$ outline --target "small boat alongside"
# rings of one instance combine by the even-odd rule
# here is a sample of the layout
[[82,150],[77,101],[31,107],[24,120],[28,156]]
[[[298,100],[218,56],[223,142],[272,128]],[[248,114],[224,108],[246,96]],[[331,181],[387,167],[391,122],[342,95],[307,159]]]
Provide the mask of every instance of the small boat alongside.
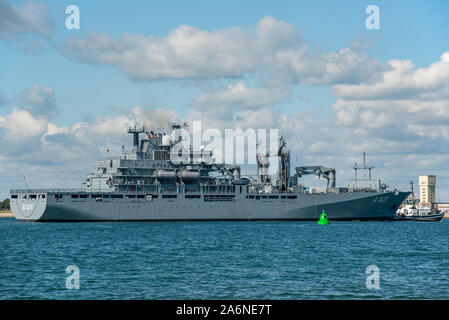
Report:
[[415,197],[413,189],[413,181],[410,181],[411,185],[411,192],[409,196],[399,208],[393,220],[400,221],[441,221],[444,216],[444,210],[438,210],[433,208],[432,204],[428,204],[429,206],[424,205],[420,203],[418,198]]
[[444,211],[435,209],[425,208],[407,207],[410,205],[407,205],[402,208],[398,210],[398,212],[394,218],[395,221],[441,221],[444,215]]

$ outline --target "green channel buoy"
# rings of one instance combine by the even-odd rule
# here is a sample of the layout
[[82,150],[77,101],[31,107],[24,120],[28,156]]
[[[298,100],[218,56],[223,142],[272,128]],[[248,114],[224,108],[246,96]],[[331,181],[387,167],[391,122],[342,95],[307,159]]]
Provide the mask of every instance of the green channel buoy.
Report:
[[320,220],[319,218],[318,223],[320,225],[328,225],[329,223],[327,216],[323,208],[323,210],[320,216]]

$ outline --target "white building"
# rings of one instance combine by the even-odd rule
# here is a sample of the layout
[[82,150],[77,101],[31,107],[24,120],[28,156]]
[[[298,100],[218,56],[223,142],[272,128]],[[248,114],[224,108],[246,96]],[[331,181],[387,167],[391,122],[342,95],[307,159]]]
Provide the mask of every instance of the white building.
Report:
[[420,203],[434,203],[435,201],[436,176],[432,175],[428,175],[424,176],[419,176],[419,185]]

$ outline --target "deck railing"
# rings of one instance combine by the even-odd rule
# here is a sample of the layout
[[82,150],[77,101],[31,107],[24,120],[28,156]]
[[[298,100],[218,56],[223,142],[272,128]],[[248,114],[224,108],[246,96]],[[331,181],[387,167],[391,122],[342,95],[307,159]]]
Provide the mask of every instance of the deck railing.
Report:
[[63,188],[59,189],[11,189],[10,192],[12,194],[31,193],[38,193],[59,192],[63,193],[70,192],[86,192],[82,189],[66,189]]

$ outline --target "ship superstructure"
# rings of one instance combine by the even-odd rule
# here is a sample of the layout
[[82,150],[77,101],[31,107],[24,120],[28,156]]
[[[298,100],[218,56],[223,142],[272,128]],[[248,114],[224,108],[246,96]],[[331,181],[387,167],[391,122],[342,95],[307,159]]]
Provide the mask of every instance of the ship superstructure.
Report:
[[[290,153],[285,150],[286,141],[281,137],[277,154],[279,169],[275,179],[268,174],[272,153],[257,153],[257,178],[242,175],[239,165],[216,163],[213,152],[202,147],[198,151],[184,144],[181,132],[188,124],[172,124],[170,132],[162,130],[148,130],[144,127],[130,127],[127,132],[132,135],[133,144],[131,149],[116,157],[108,157],[97,162],[80,189],[27,189],[11,190],[11,207],[16,218],[23,221],[124,221],[133,220],[154,221],[177,220],[316,220],[324,208],[330,220],[375,220],[392,219],[399,206],[407,196],[408,192],[390,191],[380,183],[375,187],[366,184],[343,187],[336,187],[336,170],[321,165],[296,167],[292,176],[290,165]],[[326,189],[317,192],[299,185],[299,179],[305,174],[314,174],[329,180]]]

